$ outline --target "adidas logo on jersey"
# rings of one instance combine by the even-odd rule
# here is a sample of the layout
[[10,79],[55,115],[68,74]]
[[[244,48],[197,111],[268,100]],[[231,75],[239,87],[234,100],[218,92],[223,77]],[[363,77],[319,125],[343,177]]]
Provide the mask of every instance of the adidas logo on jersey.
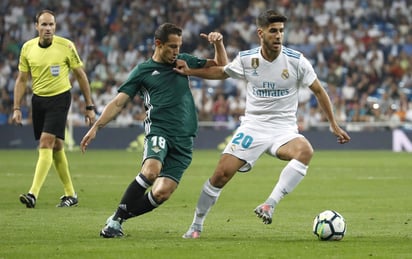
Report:
[[161,73],[156,70],[155,69],[152,73],[152,76],[157,75],[159,75]]

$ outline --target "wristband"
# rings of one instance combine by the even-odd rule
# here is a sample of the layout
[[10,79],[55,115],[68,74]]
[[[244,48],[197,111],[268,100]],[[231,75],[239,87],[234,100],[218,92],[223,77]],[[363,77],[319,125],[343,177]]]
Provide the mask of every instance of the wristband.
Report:
[[20,107],[17,107],[13,108],[13,111],[18,110],[20,110]]

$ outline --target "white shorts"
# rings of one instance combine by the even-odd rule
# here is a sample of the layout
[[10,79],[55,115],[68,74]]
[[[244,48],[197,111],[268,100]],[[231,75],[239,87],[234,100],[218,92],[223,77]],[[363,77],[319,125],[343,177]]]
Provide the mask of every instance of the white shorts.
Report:
[[258,159],[264,152],[271,156],[276,157],[277,150],[283,145],[293,139],[304,136],[298,133],[297,129],[281,129],[262,127],[262,125],[258,125],[251,123],[242,123],[234,134],[230,142],[226,146],[222,153],[230,154],[246,162],[247,163],[238,170],[240,172],[245,172],[250,171]]

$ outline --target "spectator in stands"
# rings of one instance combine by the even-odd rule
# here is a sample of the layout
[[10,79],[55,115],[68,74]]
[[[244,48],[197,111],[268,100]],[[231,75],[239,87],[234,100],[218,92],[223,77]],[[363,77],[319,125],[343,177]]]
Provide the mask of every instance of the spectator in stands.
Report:
[[246,104],[245,100],[242,95],[241,97],[241,92],[237,91],[236,95],[232,96],[230,96],[228,100],[229,104],[229,108],[232,124],[233,122],[232,129],[233,129],[237,128],[240,124],[241,120],[241,118],[244,114],[246,106]]
[[9,113],[11,112],[7,111],[2,102],[0,102],[0,125],[4,125],[8,124]]
[[199,120],[204,121],[212,121],[213,119],[212,113],[213,105],[213,100],[211,96],[208,92],[208,89],[205,87],[204,86],[201,90],[201,102],[199,106],[198,112]]
[[[345,76],[354,73],[368,73],[372,65],[367,62],[366,53],[372,44],[378,43],[378,49],[383,50],[385,65],[374,72],[379,76],[375,81],[384,82],[388,76],[385,71],[389,56],[396,56],[401,60],[393,60],[393,68],[401,67],[407,74],[411,63],[409,36],[412,22],[409,16],[412,10],[412,5],[407,1],[365,1],[345,0],[339,5],[336,0],[313,1],[300,0],[275,3],[267,0],[239,2],[235,6],[229,1],[163,1],[161,6],[156,2],[150,1],[144,2],[116,3],[112,0],[106,1],[91,0],[72,2],[69,8],[66,1],[54,1],[53,6],[65,11],[59,14],[58,21],[65,29],[61,31],[69,36],[77,45],[80,56],[84,57],[85,70],[91,80],[95,78],[94,68],[100,63],[106,63],[111,49],[111,43],[118,42],[123,60],[118,60],[113,68],[125,66],[127,70],[131,69],[130,65],[134,60],[134,53],[138,52],[139,57],[136,61],[136,65],[151,55],[151,36],[153,29],[161,19],[175,21],[183,26],[190,21],[190,25],[198,31],[213,29],[219,29],[226,35],[227,53],[232,60],[239,50],[258,46],[257,37],[248,40],[241,26],[236,29],[239,35],[232,37],[232,33],[238,22],[244,24],[261,11],[271,6],[281,7],[289,17],[296,17],[285,30],[286,45],[301,51],[313,64],[316,72],[322,71],[318,48],[321,48],[325,59],[324,63],[329,69],[335,55],[340,54],[343,73],[338,89],[342,86],[345,80]],[[23,6],[20,1],[6,1],[0,21],[0,56],[5,58],[12,70],[9,79],[17,69],[17,64],[21,43],[34,36],[35,32],[30,25],[32,20],[27,19],[39,3],[33,1]],[[321,45],[306,44],[302,41],[312,34],[312,27],[320,26],[325,39]],[[185,39],[184,52],[192,53],[199,45],[205,46],[195,37]],[[193,10],[199,11],[201,19],[186,19],[193,14]],[[132,47],[130,56],[125,53]],[[112,6],[120,10],[112,12]],[[242,43],[236,42],[240,35]],[[5,108],[11,110],[13,106],[9,105]],[[129,28],[126,35],[123,28]],[[407,52],[401,52],[405,45]],[[340,35],[345,35],[339,43]],[[318,73],[320,79],[324,78],[322,74]],[[249,25],[248,32],[253,29]],[[404,84],[402,79],[398,84]],[[412,94],[408,94],[410,101]]]
[[[218,122],[228,122],[229,117],[229,104],[224,94],[220,92],[218,92],[215,97],[215,99],[213,105],[212,114],[213,112],[213,121]],[[226,126],[223,126],[218,124],[214,127],[217,129],[222,128],[226,128]]]
[[131,108],[132,104],[130,101],[127,106],[118,114],[115,120],[115,126],[120,127],[128,127],[133,126],[133,117],[131,112]]

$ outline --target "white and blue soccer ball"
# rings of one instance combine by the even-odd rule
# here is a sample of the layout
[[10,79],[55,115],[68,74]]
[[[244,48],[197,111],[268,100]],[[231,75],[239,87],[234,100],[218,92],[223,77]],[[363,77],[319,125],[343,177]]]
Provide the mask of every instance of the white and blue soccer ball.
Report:
[[337,212],[333,210],[325,210],[317,215],[314,219],[313,226],[313,233],[317,236],[319,240],[326,241],[336,241],[340,240],[345,236],[346,230],[346,224],[345,220],[343,216]]

